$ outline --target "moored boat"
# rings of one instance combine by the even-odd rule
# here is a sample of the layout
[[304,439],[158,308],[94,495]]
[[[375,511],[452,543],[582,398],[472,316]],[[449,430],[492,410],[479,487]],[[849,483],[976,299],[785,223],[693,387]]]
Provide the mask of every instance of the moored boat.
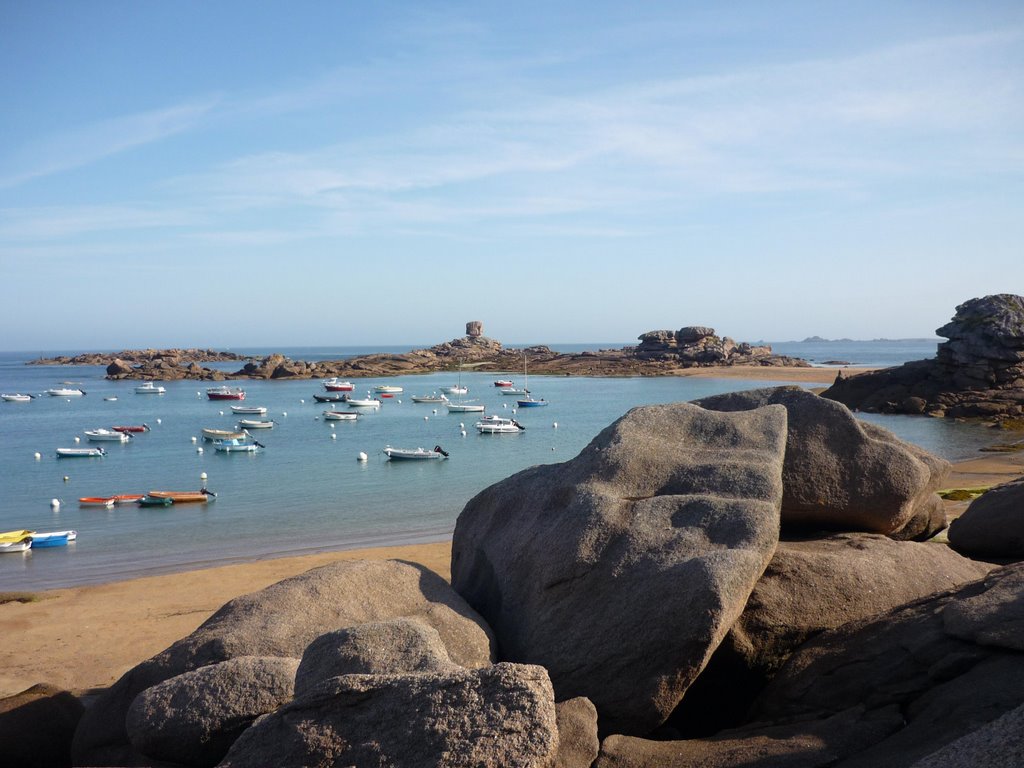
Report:
[[256,441],[247,439],[234,439],[230,440],[217,440],[213,441],[213,445],[216,451],[228,453],[254,453],[265,447]]
[[221,387],[207,388],[206,393],[209,400],[245,400],[246,392],[239,387],[219,386]]
[[464,402],[454,403],[450,402],[445,404],[449,413],[481,413],[485,411],[485,406],[482,404],[471,402]]
[[438,445],[432,449],[428,450],[421,447],[414,449],[404,449],[387,446],[383,449],[383,453],[391,460],[438,460],[448,458],[449,454]]
[[459,385],[453,386],[440,387],[441,392],[448,394],[454,394],[463,395],[468,393],[468,387],[463,386]]
[[500,379],[495,381],[494,382],[494,386],[500,388],[509,388],[513,387],[513,380]]
[[528,390],[522,388],[508,387],[502,389],[500,393],[504,396],[526,396],[530,394]]
[[392,385],[378,385],[374,387],[374,392],[379,393],[399,394],[404,391],[403,387]]
[[216,499],[216,494],[205,489],[201,489],[196,491],[150,491],[147,495],[152,498],[157,498],[170,499],[175,503],[203,503]]
[[158,385],[150,381],[137,386],[134,390],[136,394],[156,394],[161,395],[166,393],[166,389],[163,385]]
[[517,406],[520,408],[548,406],[548,402],[542,398],[540,399],[535,399],[531,396],[527,396],[526,398],[517,400]]
[[32,395],[28,395],[17,393],[13,393],[11,394],[0,394],[0,398],[9,402],[29,402],[33,397]]
[[33,532],[28,530],[20,530],[16,531],[0,532],[0,553],[11,552],[24,552],[31,548]]
[[128,442],[132,439],[129,433],[119,431],[111,429],[98,428],[93,430],[85,430],[84,433],[90,442],[118,442],[123,443]]
[[142,494],[120,494],[112,497],[116,504],[125,504],[138,502],[143,497]]
[[524,426],[514,419],[500,417],[495,415],[491,415],[483,418],[475,424],[475,428],[482,434],[507,434],[518,433],[526,429]]
[[56,454],[58,458],[79,457],[102,457],[106,455],[106,451],[100,447],[92,447],[90,448],[56,448]]
[[315,393],[313,397],[315,401],[320,403],[333,402],[346,402],[349,398],[348,394],[338,393],[329,393],[325,394]]
[[137,504],[142,507],[162,507],[171,506],[175,501],[169,497],[155,497],[148,495],[144,495],[139,498]]
[[336,377],[323,381],[323,385],[326,391],[335,392],[339,392],[354,391],[354,384],[349,381],[339,381]]
[[112,426],[111,429],[115,431],[131,434],[150,432],[150,427],[146,423],[139,425],[122,425]]
[[56,397],[73,397],[84,396],[86,393],[79,388],[71,387],[59,387],[46,390],[47,394]]
[[443,394],[438,394],[434,393],[430,395],[413,395],[411,398],[412,402],[417,403],[425,403],[442,404],[448,402],[448,398]]
[[355,399],[350,398],[345,401],[349,407],[371,407],[375,408],[381,406],[382,402],[380,399],[374,398]]
[[65,546],[77,539],[77,531],[73,530],[64,530],[66,531],[43,532],[34,532],[32,535],[32,549],[47,548]]
[[116,503],[115,497],[81,497],[77,500],[80,506],[85,506],[104,507],[108,508],[113,507]]
[[322,413],[324,419],[330,421],[341,420],[352,421],[358,419],[358,413],[328,410]]
[[233,406],[235,405],[229,407],[233,413],[240,414],[246,414],[265,415],[267,412],[267,407],[259,406]]
[[272,420],[240,419],[238,423],[239,428],[244,429],[272,429],[276,423]]
[[246,436],[244,431],[236,430],[229,430],[209,428],[203,428],[201,432],[203,439],[207,441],[230,439],[241,439]]

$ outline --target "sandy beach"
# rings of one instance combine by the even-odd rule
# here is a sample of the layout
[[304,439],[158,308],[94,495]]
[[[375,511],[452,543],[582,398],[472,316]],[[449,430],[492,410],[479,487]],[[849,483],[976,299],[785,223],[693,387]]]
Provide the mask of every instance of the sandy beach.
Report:
[[[80,693],[110,685],[127,670],[191,632],[222,605],[233,597],[263,588],[279,580],[333,561],[364,558],[403,559],[419,563],[449,579],[450,540],[436,543],[342,551],[237,564],[89,586],[34,593],[30,602],[0,602],[0,697],[11,695],[42,681]],[[955,465],[947,488],[990,486],[1024,475],[1024,452],[1012,453],[987,453]],[[754,368],[741,371],[730,369],[726,375],[755,379],[831,383],[837,369]],[[960,515],[970,502],[947,502],[950,518]],[[723,369],[699,369],[691,375],[723,376]],[[1000,442],[1000,433],[995,433],[992,442]]]

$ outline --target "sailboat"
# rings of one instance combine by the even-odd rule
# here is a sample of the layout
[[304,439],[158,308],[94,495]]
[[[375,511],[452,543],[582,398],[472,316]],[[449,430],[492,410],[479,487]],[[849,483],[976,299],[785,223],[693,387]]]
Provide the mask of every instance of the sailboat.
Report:
[[449,394],[464,395],[468,393],[468,387],[463,387],[461,381],[462,363],[460,362],[459,367],[458,380],[458,384],[455,386],[440,387],[440,391],[445,394]]
[[[476,401],[465,401],[460,397],[459,402],[446,402],[445,405],[449,413],[482,413],[485,409],[484,405]],[[462,387],[461,382],[461,375],[462,365],[460,361],[459,374],[459,383],[457,387],[442,387],[441,392],[453,393],[462,395],[468,392],[468,387]]]
[[518,407],[522,408],[547,406],[548,402],[542,398],[538,400],[534,398],[529,392],[528,386],[527,363],[527,356],[524,351],[524,386],[523,388],[526,393],[526,397],[522,399],[517,400]]

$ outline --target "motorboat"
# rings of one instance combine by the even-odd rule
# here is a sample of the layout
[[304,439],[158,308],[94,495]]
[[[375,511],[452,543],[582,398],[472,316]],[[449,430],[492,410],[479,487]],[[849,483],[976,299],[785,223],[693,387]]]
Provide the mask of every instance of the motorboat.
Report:
[[321,403],[327,403],[346,402],[349,398],[348,394],[340,393],[333,393],[321,394],[317,393],[313,395],[314,401]]
[[425,403],[442,404],[448,402],[448,398],[443,394],[434,393],[430,395],[413,395],[410,399],[415,403]]
[[144,424],[138,425],[124,425],[112,426],[111,429],[118,432],[133,434],[149,432],[150,430],[149,424]]
[[120,494],[112,497],[117,505],[121,504],[136,503],[142,498],[142,494]]
[[150,491],[146,496],[156,499],[169,499],[175,503],[204,503],[216,499],[216,494],[204,488],[196,491]]
[[239,429],[272,429],[276,423],[272,420],[241,419],[238,423]]
[[494,381],[494,386],[500,388],[510,388],[514,386],[514,384],[512,380],[499,379],[499,380]]
[[404,391],[403,387],[391,385],[378,385],[373,388],[375,393],[400,394]]
[[440,387],[442,393],[449,394],[453,394],[464,395],[468,393],[468,387],[457,385],[456,386]]
[[449,413],[483,413],[486,407],[482,404],[470,402],[464,402],[454,403],[450,402],[445,404]]
[[491,415],[483,418],[475,424],[475,428],[482,434],[517,434],[526,428],[514,419]]
[[86,448],[56,448],[56,454],[58,458],[79,457],[102,457],[106,455],[106,451],[100,447],[88,447]]
[[527,396],[526,398],[517,400],[517,407],[522,408],[547,406],[548,402],[542,398],[540,399],[535,399],[531,396]]
[[241,452],[246,453],[254,453],[265,447],[256,441],[247,439],[233,439],[231,440],[217,440],[213,441],[213,445],[216,451],[220,452],[231,453]]
[[208,428],[203,428],[201,432],[203,439],[207,441],[237,439],[241,439],[247,437],[243,431]]
[[33,532],[28,530],[21,530],[17,531],[0,532],[0,553],[11,552],[25,552],[31,548]]
[[508,387],[501,389],[501,394],[504,396],[524,396],[529,395],[529,391],[525,389],[521,388]]
[[116,503],[115,497],[82,497],[77,500],[80,506],[112,508]]
[[128,442],[132,439],[129,433],[111,429],[100,428],[92,430],[85,430],[84,433],[90,442],[115,442],[124,443]]
[[73,530],[63,530],[65,531],[43,532],[34,532],[31,537],[32,541],[32,549],[48,548],[66,546],[77,539],[77,531]]
[[382,406],[382,400],[375,398],[370,398],[356,399],[350,398],[345,401],[349,407],[371,407],[376,408]]
[[173,505],[174,501],[171,497],[154,497],[149,495],[145,495],[140,497],[137,503],[142,507],[165,507]]
[[335,392],[345,392],[354,390],[354,384],[348,381],[339,381],[336,377],[323,381],[323,385],[326,391]]
[[225,385],[219,387],[209,388],[205,391],[209,400],[245,400],[246,392],[239,387],[230,387]]
[[413,449],[394,448],[390,446],[386,446],[382,452],[391,460],[439,460],[448,458],[449,454],[439,446],[436,446],[432,449],[427,450],[420,447]]
[[156,394],[161,395],[166,393],[166,387],[161,385],[157,385],[153,382],[147,382],[135,387],[135,394]]
[[324,419],[330,421],[353,421],[358,419],[358,413],[341,411],[327,410],[322,413]]
[[33,397],[32,395],[28,395],[17,393],[11,394],[0,394],[0,398],[9,402],[29,402]]
[[71,387],[58,387],[46,390],[46,393],[51,396],[58,397],[75,397],[84,396],[86,393],[79,388]]
[[265,415],[268,411],[267,407],[261,406],[236,406],[234,405],[229,407],[233,413],[240,414],[246,414]]

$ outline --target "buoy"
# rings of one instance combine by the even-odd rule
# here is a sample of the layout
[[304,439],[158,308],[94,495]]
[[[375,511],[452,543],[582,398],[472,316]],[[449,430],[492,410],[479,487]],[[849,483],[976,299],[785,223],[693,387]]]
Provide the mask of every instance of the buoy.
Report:
[[424,421],[430,420],[428,416],[424,416]]
[[365,462],[369,459],[368,458],[367,454],[364,452],[359,452],[357,455],[357,460],[361,462]]
[[399,404],[401,404],[402,400],[400,399],[399,398],[396,402]]
[[555,447],[551,447],[551,451],[553,452],[555,451]]
[[304,399],[300,399],[299,403],[304,404],[305,402],[305,400]]
[[330,425],[332,429],[336,429],[335,428],[336,425],[332,422]]
[[50,504],[51,510],[58,511],[62,503],[56,498],[52,498]]
[[75,436],[74,441],[76,444],[79,443],[80,443],[80,437]]
[[331,439],[334,440],[337,438],[336,432],[331,434]]
[[503,403],[503,408],[506,408],[506,410],[508,406],[507,403]]
[[463,422],[460,422],[459,427],[460,425],[460,429],[464,429],[465,426]]
[[192,436],[191,438],[191,442],[192,444],[196,444],[197,442],[197,438],[196,436]]
[[282,416],[285,417],[288,415],[286,411],[284,411],[283,413],[282,411]]
[[156,421],[157,424],[161,424],[162,423],[162,419],[161,418],[157,418]]
[[200,480],[205,484],[206,480],[207,481],[208,477],[206,472],[202,472],[200,475]]
[[219,415],[223,416],[224,415],[224,411],[222,409],[220,412],[219,410]]
[[460,433],[462,437],[465,437],[467,433],[466,432],[463,428]]
[[63,475],[63,480],[66,484],[69,480],[69,476],[65,475],[64,477]]
[[553,422],[553,428],[557,429],[558,428],[558,424],[557,422]]
[[202,454],[204,451],[203,447],[201,446],[197,446],[196,450],[197,454]]
[[36,460],[40,460],[41,458],[41,454],[40,452],[36,452],[34,453],[34,457]]

